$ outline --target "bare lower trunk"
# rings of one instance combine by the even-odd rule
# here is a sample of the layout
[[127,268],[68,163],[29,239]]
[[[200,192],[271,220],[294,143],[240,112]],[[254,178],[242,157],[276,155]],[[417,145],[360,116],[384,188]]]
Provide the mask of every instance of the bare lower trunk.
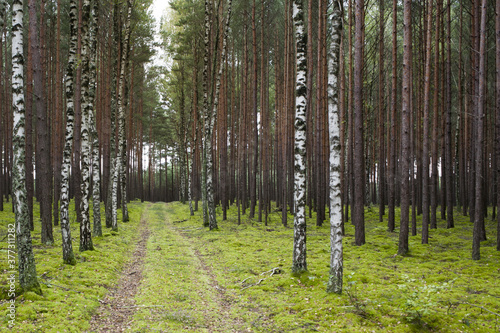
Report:
[[66,92],[66,128],[61,177],[61,196],[60,219],[62,238],[63,259],[64,263],[73,265],[77,263],[73,253],[71,235],[69,222],[69,203],[70,199],[69,194],[70,170],[73,141],[74,123],[74,89],[73,85],[74,71],[76,60],[76,55],[77,33],[76,29],[77,19],[77,11],[76,0],[70,1],[70,25],[71,35],[69,51],[69,57],[67,69],[65,86]]
[[34,257],[32,247],[28,212],[28,208],[26,202],[25,172],[25,163],[24,159],[25,147],[25,134],[24,103],[25,99],[23,86],[24,82],[23,63],[24,63],[23,52],[23,0],[14,0],[12,4],[12,83],[13,129],[13,160],[12,171],[13,175],[12,182],[13,198],[15,217],[15,227],[9,224],[9,233],[16,231],[19,275],[19,282],[23,291],[32,291],[38,294],[42,293],[38,282]]
[[295,151],[294,178],[294,206],[295,210],[294,223],[294,243],[292,272],[297,273],[307,271],[306,252],[306,214],[305,210],[306,188],[305,184],[306,176],[306,107],[307,103],[306,96],[306,80],[307,76],[306,43],[307,38],[304,29],[304,15],[303,4],[301,0],[294,0],[293,5],[293,19],[295,26],[296,46],[297,50],[296,59],[297,68],[296,87],[296,103],[294,129],[295,127],[294,153]]
[[342,12],[339,1],[330,0],[328,19],[328,34],[330,37],[330,42],[328,54],[328,106],[330,165],[329,175],[330,189],[330,244],[331,250],[329,280],[328,279],[327,291],[341,294],[343,283],[343,259],[342,226],[341,183],[340,181],[341,157],[340,127],[339,120],[339,80],[338,76],[339,70],[340,45],[342,30]]

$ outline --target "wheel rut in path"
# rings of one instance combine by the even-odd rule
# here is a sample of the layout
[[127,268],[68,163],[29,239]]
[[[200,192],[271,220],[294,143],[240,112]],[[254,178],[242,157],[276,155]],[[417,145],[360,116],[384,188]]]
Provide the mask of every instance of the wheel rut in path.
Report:
[[[90,322],[91,327],[90,332],[123,332],[128,330],[135,310],[135,302],[134,298],[141,283],[144,260],[146,253],[146,247],[150,234],[147,223],[144,219],[145,216],[144,211],[141,218],[140,233],[138,242],[133,252],[130,260],[125,264],[119,281],[117,285],[109,291],[104,300],[100,300],[101,304],[96,313],[92,318]],[[149,205],[146,210],[151,206]]]

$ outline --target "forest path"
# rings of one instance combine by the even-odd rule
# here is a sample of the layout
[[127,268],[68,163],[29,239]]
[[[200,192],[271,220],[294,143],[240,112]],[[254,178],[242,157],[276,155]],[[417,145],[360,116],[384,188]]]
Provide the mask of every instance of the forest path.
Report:
[[[144,266],[144,259],[146,252],[146,247],[150,234],[146,217],[147,215],[143,214],[138,232],[140,233],[137,244],[131,255],[129,262],[125,265],[118,283],[101,302],[101,305],[90,321],[91,328],[90,332],[124,332],[130,327],[130,323],[132,316],[135,311],[134,298],[141,283]],[[152,205],[147,205],[146,212],[150,207]]]
[[236,303],[233,295],[217,282],[217,277],[211,265],[199,251],[197,243],[193,240],[182,226],[182,221],[174,221],[179,218],[174,215],[168,204],[156,203],[148,206],[143,213],[139,230],[140,235],[138,243],[123,271],[116,288],[112,289],[91,321],[91,332],[246,332],[245,323],[234,314],[232,305]]

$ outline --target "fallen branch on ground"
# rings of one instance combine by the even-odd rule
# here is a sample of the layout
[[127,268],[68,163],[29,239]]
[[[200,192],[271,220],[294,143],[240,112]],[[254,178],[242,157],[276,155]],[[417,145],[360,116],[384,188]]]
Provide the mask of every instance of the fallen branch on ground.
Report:
[[272,269],[262,273],[259,275],[263,275],[268,273],[270,272],[272,273],[268,276],[271,276],[275,274],[281,274],[283,271],[278,267],[276,267]]
[[252,285],[247,286],[241,289],[244,290],[251,287],[258,285],[263,281],[266,279],[264,278],[262,279],[261,279],[256,283]]
[[71,291],[79,293],[83,293],[84,292],[68,288],[54,284],[50,283],[46,283],[42,281],[38,281],[50,288],[51,287],[53,286],[56,287],[60,288],[66,291]]
[[479,308],[499,317],[500,317],[500,314],[494,312],[487,309],[482,306],[477,305],[465,302],[459,302],[459,304],[461,304],[473,306]]
[[[284,272],[283,271],[281,268],[277,267],[275,267],[270,270],[260,273],[261,276],[270,272],[271,274],[269,275],[270,277],[276,274],[280,274]],[[240,284],[242,284],[249,279],[253,277],[251,276],[250,276],[241,281]],[[259,284],[261,284],[259,283],[266,279],[260,279],[259,282],[251,286],[254,286]],[[247,288],[250,287],[250,286],[248,286],[242,289],[242,290]]]

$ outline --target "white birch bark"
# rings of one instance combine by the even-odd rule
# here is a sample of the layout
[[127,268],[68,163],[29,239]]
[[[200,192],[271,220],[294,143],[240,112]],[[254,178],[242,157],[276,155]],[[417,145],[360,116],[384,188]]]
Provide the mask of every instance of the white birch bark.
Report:
[[[0,30],[1,28],[3,32],[3,30],[5,22],[6,14],[6,1],[4,0],[0,0]],[[0,36],[0,41],[3,37],[4,36]]]
[[202,198],[203,222],[204,226],[209,226],[207,195],[207,145],[206,145],[210,138],[207,140],[207,134],[210,122],[209,113],[208,86],[209,56],[209,41],[211,21],[211,15],[212,17],[210,2],[205,0],[205,17],[204,22],[205,26],[204,45],[205,52],[204,55],[203,84],[203,100],[204,122],[204,129],[205,135],[203,136],[202,147]]
[[340,173],[341,163],[340,157],[341,151],[340,133],[339,112],[339,86],[338,82],[340,51],[340,45],[342,30],[342,16],[341,5],[338,0],[329,0],[329,10],[327,18],[329,42],[328,59],[328,86],[327,88],[328,102],[329,140],[330,158],[329,156],[330,208],[330,244],[331,250],[329,280],[327,286],[327,291],[341,294],[343,283],[343,255],[342,232],[342,214]]
[[94,104],[96,85],[96,58],[97,34],[98,28],[97,24],[98,4],[98,0],[92,0],[91,3],[90,46],[90,55],[89,64],[90,76],[89,99],[89,103],[92,107],[90,109],[90,136],[92,143],[92,177],[93,191],[92,195],[93,211],[93,232],[94,236],[102,236],[102,230],[100,208],[100,188],[101,184],[100,179],[100,163],[99,142],[96,127],[96,119],[94,115],[95,108]]
[[90,103],[89,91],[90,81],[89,55],[90,37],[89,31],[90,11],[90,0],[84,0],[82,8],[82,47],[81,56],[82,70],[81,99],[82,113],[81,136],[81,161],[82,167],[81,171],[82,177],[81,187],[82,195],[81,205],[82,221],[80,224],[80,251],[93,250],[90,222],[89,197],[90,191],[90,166],[91,160],[90,131],[90,114],[92,111],[92,106]]
[[209,218],[209,229],[212,230],[217,229],[217,223],[216,218],[214,197],[213,178],[213,167],[211,143],[211,139],[215,123],[218,105],[221,82],[221,78],[224,66],[225,55],[227,48],[227,38],[230,24],[232,0],[228,0],[228,5],[225,29],[223,39],[223,45],[220,57],[219,68],[216,81],[216,86],[212,111],[210,118],[208,132],[206,132],[207,176],[207,198]]
[[74,265],[76,261],[73,253],[71,235],[69,223],[69,186],[70,176],[71,156],[73,143],[74,125],[74,88],[73,84],[74,72],[76,65],[77,35],[77,7],[76,0],[71,0],[69,13],[70,21],[70,37],[69,55],[66,78],[65,84],[66,98],[66,119],[65,142],[63,153],[62,169],[61,174],[60,224],[61,226],[62,241],[63,259],[64,263]]
[[[189,172],[190,170],[188,177],[188,198],[189,202],[190,216],[194,216],[194,211],[192,201],[192,183],[193,171],[195,152],[195,148],[191,148],[193,149],[193,155],[192,153],[193,159],[189,165],[189,158],[188,161],[187,159],[189,166],[188,165]],[[196,146],[196,145],[197,144],[193,145]]]
[[293,19],[295,27],[296,45],[296,66],[297,70],[296,85],[296,107],[294,124],[295,130],[294,150],[295,154],[294,159],[294,197],[295,205],[294,228],[294,242],[292,272],[296,274],[307,271],[306,254],[306,214],[305,210],[306,190],[306,106],[307,102],[306,97],[306,83],[307,61],[306,57],[307,37],[304,27],[304,13],[302,0],[294,0],[293,5]]
[[41,290],[37,278],[35,261],[33,253],[27,202],[25,167],[25,106],[23,65],[24,61],[23,52],[23,0],[14,0],[12,6],[12,91],[13,113],[13,162],[12,171],[13,175],[12,184],[13,197],[15,217],[15,225],[17,241],[19,280],[21,287],[24,291],[33,291],[41,295]]
[[120,179],[122,206],[122,221],[125,222],[129,221],[129,217],[127,205],[127,194],[126,185],[127,181],[126,176],[126,149],[125,126],[125,112],[124,107],[125,73],[127,68],[129,43],[130,37],[130,30],[132,7],[132,0],[127,0],[127,16],[125,28],[125,36],[123,44],[121,59],[121,63],[118,94],[117,100],[118,118],[118,152],[116,160],[117,162],[117,169],[114,173],[120,173],[116,180]]

